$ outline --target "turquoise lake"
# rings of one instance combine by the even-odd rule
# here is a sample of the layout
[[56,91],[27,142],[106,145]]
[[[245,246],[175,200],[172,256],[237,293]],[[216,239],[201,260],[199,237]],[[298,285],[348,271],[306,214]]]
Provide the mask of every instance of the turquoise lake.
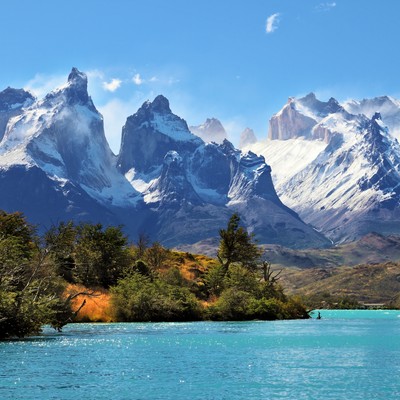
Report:
[[0,342],[0,399],[203,399],[284,399],[387,400],[400,398],[400,311],[335,311],[321,310],[322,319],[264,322],[227,322],[107,324],[69,324],[59,334],[47,327],[41,336],[22,340]]

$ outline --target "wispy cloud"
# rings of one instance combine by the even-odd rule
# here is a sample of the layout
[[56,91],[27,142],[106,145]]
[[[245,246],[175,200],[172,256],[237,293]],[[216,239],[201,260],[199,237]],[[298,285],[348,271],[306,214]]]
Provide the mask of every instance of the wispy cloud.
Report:
[[277,28],[280,21],[279,17],[280,17],[281,14],[279,13],[274,13],[267,18],[266,23],[266,33],[268,34],[274,32]]
[[24,86],[24,88],[34,94],[36,97],[41,98],[56,88],[61,86],[65,84],[68,78],[64,75],[56,75],[36,74],[34,78],[27,82]]
[[329,11],[336,7],[337,3],[335,2],[324,2],[319,4],[314,8],[318,11]]
[[114,78],[109,82],[103,82],[102,84],[103,88],[107,91],[114,92],[121,86],[122,81],[119,79]]
[[102,106],[97,107],[103,116],[104,120],[105,133],[110,146],[114,153],[117,154],[119,151],[121,136],[122,127],[125,123],[128,116],[133,114],[137,109],[137,104],[132,104],[132,102],[125,102],[116,98],[112,99]]
[[139,86],[140,85],[144,83],[144,81],[140,74],[138,73],[137,73],[133,76],[132,80],[134,84]]
[[92,79],[99,79],[103,80],[104,78],[104,72],[98,69],[93,69],[91,70],[85,71],[85,72],[87,76],[89,81]]

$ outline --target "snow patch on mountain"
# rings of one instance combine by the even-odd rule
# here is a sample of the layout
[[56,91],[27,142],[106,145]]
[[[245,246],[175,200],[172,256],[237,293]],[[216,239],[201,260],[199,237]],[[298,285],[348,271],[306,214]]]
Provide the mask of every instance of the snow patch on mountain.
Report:
[[198,140],[198,138],[189,131],[186,123],[181,119],[175,118],[169,114],[165,115],[155,114],[150,124],[154,130],[161,132],[166,135],[177,141],[187,141]]
[[303,138],[295,138],[297,139],[279,140],[273,140],[269,139],[246,146],[242,149],[244,152],[251,151],[257,154],[262,155],[271,167],[272,171],[272,179],[279,194],[279,187],[281,186],[306,167],[326,148],[327,144],[321,140],[310,141]]
[[343,103],[343,107],[351,114],[362,114],[370,118],[378,111],[381,115],[383,123],[387,126],[392,136],[393,136],[400,140],[400,101],[390,96],[380,96],[375,98],[359,100],[348,100]]

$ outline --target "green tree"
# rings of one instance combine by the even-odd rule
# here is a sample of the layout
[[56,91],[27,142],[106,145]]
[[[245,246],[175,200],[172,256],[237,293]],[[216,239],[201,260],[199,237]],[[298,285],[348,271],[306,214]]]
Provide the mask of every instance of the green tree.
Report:
[[121,227],[108,227],[104,229],[101,224],[83,224],[78,227],[77,243],[75,247],[75,276],[78,281],[87,286],[101,286],[107,288],[116,283],[130,267],[132,262],[126,236],[122,232]]
[[72,221],[67,223],[62,222],[57,226],[52,226],[44,235],[44,245],[56,265],[58,274],[69,282],[74,282],[73,272],[75,265],[75,249],[77,238],[77,228]]
[[0,211],[0,339],[17,336],[21,337],[39,332],[43,324],[50,323],[56,328],[60,328],[66,323],[66,318],[70,316],[70,306],[62,296],[64,289],[64,282],[57,275],[53,264],[47,255],[47,251],[39,246],[40,242],[33,227],[27,223],[23,215],[19,213],[9,214]]
[[231,216],[226,229],[220,229],[219,233],[220,235],[220,242],[217,256],[226,273],[232,263],[240,263],[245,267],[254,270],[257,266],[257,262],[261,256],[261,252],[257,245],[254,242],[253,238],[243,227],[239,225],[240,221],[240,217],[235,213]]
[[220,295],[224,287],[224,279],[226,272],[224,266],[220,264],[216,265],[213,265],[207,269],[204,278],[204,282],[207,288],[208,292],[211,296],[216,296]]

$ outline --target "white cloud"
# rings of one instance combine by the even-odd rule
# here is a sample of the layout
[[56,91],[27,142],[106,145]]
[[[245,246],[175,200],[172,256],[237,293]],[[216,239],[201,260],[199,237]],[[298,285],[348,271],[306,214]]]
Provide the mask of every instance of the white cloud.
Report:
[[267,34],[274,32],[277,28],[277,26],[279,22],[280,13],[275,13],[268,17],[266,23],[266,33],[269,33]]
[[104,89],[111,92],[115,92],[121,85],[122,81],[119,79],[114,78],[109,82],[103,82],[103,84],[102,84]]
[[133,81],[135,85],[140,85],[144,83],[143,79],[142,78],[139,73],[138,73],[133,76],[132,81]]
[[118,99],[112,99],[104,105],[97,107],[103,116],[105,132],[108,142],[113,152],[116,154],[119,152],[121,137],[122,128],[125,123],[128,116],[133,114],[138,108],[128,102],[124,102]]
[[92,79],[98,79],[103,80],[104,78],[104,73],[101,71],[97,69],[92,69],[94,70],[85,71],[86,74],[88,78],[88,82],[89,81]]
[[230,141],[237,147],[239,143],[241,134],[246,128],[247,127],[244,119],[242,116],[234,116],[233,118],[229,119],[225,119],[221,120],[221,122],[224,127],[226,131],[228,136],[228,140]]
[[337,6],[336,2],[323,2],[325,3],[321,3],[316,6],[316,10],[319,11],[329,11],[335,7]]
[[29,81],[24,85],[24,89],[29,91],[34,94],[37,98],[41,98],[56,88],[66,84],[67,79],[67,75],[54,75],[36,74],[34,78]]

